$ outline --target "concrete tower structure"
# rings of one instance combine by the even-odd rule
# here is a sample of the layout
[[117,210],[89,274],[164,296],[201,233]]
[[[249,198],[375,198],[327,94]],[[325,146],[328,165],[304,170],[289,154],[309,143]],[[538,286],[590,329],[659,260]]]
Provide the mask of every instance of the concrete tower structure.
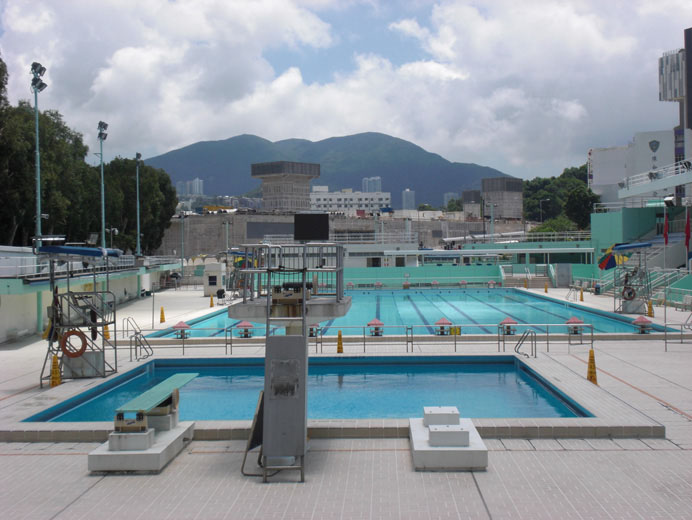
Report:
[[251,176],[262,180],[262,187],[263,209],[271,211],[276,210],[287,212],[294,212],[310,210],[310,180],[320,177],[320,164],[283,161],[251,164]]

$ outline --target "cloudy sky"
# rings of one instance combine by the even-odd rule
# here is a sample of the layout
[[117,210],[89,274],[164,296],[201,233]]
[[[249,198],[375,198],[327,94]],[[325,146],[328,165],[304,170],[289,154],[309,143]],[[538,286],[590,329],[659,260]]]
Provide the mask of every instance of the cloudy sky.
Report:
[[683,47],[683,29],[692,26],[691,0],[452,0],[448,1],[406,0],[0,0],[0,52],[10,71],[8,91],[11,100],[31,99],[29,65],[35,60],[45,65],[48,88],[39,96],[40,109],[58,109],[71,127],[82,133],[91,150],[97,150],[96,127],[99,120],[109,122],[109,136],[104,147],[104,159],[133,156],[138,151],[147,157],[202,140],[219,140],[248,132],[274,141],[294,137],[314,140],[369,131],[378,131],[409,140],[450,160],[486,165],[523,178],[558,175],[564,167],[584,164],[588,148],[627,144],[635,131],[670,129],[677,123],[677,104],[658,102],[657,58],[666,51]]

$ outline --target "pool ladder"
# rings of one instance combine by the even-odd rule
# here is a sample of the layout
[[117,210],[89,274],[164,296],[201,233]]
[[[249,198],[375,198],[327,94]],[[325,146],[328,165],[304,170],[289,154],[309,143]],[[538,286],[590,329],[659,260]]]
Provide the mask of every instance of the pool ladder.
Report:
[[136,322],[132,317],[128,317],[123,320],[123,331],[129,331],[130,327],[134,333],[130,338],[130,351],[132,355],[132,349],[134,346],[134,356],[137,361],[148,358],[153,355],[153,350],[148,341],[144,336],[140,328]]
[[536,332],[532,329],[527,329],[522,334],[514,348],[514,352],[525,357],[530,357],[529,354],[519,351],[528,338],[531,349],[531,356],[536,358]]

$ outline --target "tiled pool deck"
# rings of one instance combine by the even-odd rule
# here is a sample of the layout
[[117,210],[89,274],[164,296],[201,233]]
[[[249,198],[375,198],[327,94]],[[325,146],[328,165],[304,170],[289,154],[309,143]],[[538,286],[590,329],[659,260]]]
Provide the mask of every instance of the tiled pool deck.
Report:
[[[595,341],[598,388],[585,380],[589,347],[551,343],[549,354],[543,342],[538,343],[538,357],[526,362],[597,416],[579,419],[503,420],[479,419],[474,421],[491,449],[488,471],[468,473],[427,473],[412,471],[406,421],[311,421],[311,448],[306,461],[306,483],[298,484],[292,472],[274,478],[279,483],[267,485],[239,474],[249,421],[198,422],[195,440],[159,475],[89,475],[85,455],[107,434],[109,423],[49,424],[19,423],[22,419],[103,380],[74,380],[54,389],[38,389],[38,376],[47,344],[34,339],[0,345],[0,442],[0,456],[0,505],[6,518],[89,518],[94,517],[181,518],[692,518],[692,343],[669,343],[667,353],[662,340]],[[156,326],[161,327],[210,312],[208,300],[195,291],[164,292],[156,296]],[[122,308],[119,316],[132,315],[140,324],[151,323],[151,299]],[[498,351],[495,343],[458,344],[459,353],[490,354]],[[414,343],[414,353],[451,353],[451,344]],[[367,353],[404,355],[404,345],[385,342],[369,348]],[[612,299],[588,294],[584,304],[611,311]],[[223,349],[187,349],[186,355],[223,357]],[[263,349],[257,345],[234,349],[234,355],[261,356]],[[684,321],[688,314],[669,310],[668,320]],[[362,355],[362,345],[347,343],[345,352]],[[164,305],[168,322],[158,325],[158,306]],[[135,365],[122,355],[121,372]],[[564,291],[554,290],[549,296],[564,297]],[[657,322],[662,322],[662,309],[656,307]],[[164,356],[178,356],[181,352],[171,349]]]

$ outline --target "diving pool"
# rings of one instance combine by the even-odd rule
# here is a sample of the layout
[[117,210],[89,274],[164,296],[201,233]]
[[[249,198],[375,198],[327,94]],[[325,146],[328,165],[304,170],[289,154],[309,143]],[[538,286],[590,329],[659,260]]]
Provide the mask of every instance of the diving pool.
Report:
[[[308,389],[308,418],[313,419],[357,419],[418,417],[424,406],[457,406],[463,416],[475,418],[527,418],[586,417],[592,414],[556,389],[514,356],[408,356],[399,357],[311,358],[309,362]],[[196,372],[201,375],[180,389],[180,420],[249,420],[253,417],[259,392],[264,385],[264,358],[219,359],[180,359],[154,360],[27,419],[28,422],[59,422],[112,421],[115,409],[175,373]]]
[[[352,299],[352,307],[346,316],[320,323],[323,335],[334,336],[340,330],[347,335],[362,335],[368,322],[376,318],[384,323],[384,335],[404,335],[407,326],[414,326],[414,334],[435,334],[435,322],[445,316],[452,324],[461,326],[461,334],[497,334],[497,324],[509,316],[519,324],[548,324],[563,325],[570,317],[576,317],[593,326],[594,333],[635,333],[639,331],[631,323],[632,319],[614,314],[509,288],[490,289],[442,289],[345,291]],[[188,322],[190,337],[224,337],[227,328],[236,326],[241,320],[228,318],[228,312],[226,308]],[[175,333],[171,328],[149,335],[149,337],[172,337]],[[255,322],[253,334],[263,336],[266,329],[265,323]],[[283,328],[272,329],[272,334],[283,334]],[[653,329],[659,331],[664,329],[654,324]],[[537,327],[538,332],[545,331]]]

